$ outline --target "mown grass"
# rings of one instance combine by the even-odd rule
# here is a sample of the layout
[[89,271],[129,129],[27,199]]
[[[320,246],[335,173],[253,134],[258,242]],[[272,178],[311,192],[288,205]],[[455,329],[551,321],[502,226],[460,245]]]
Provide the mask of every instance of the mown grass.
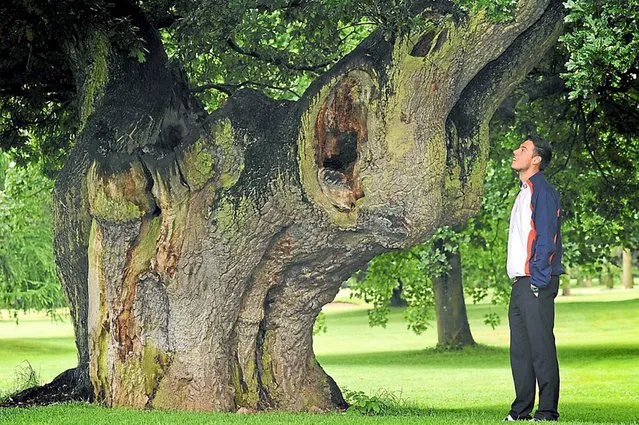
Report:
[[77,362],[76,357],[76,350],[73,338],[73,331],[69,320],[55,321],[43,314],[20,315],[18,324],[8,313],[4,312],[0,317],[0,395],[10,392],[22,385],[22,377],[24,370],[32,366],[43,382],[48,382],[59,373],[69,368],[74,367]]
[[[337,424],[350,425],[370,425],[381,424],[388,425],[421,424],[457,425],[466,424],[498,424],[503,415],[503,407],[494,405],[480,407],[473,409],[424,409],[418,414],[407,416],[403,415],[385,416],[365,416],[349,414],[289,414],[275,413],[246,415],[238,414],[170,412],[148,411],[132,411],[124,409],[108,409],[87,405],[73,404],[37,408],[0,410],[0,423],[23,424],[63,424],[73,425],[80,424],[103,425],[176,424],[239,424],[270,425],[290,424],[311,425]],[[567,404],[564,409],[579,415],[562,417],[560,421],[578,425],[611,424],[624,424],[635,425],[639,424],[639,416],[633,416],[624,411],[619,412],[619,408],[636,411],[636,406],[622,405],[615,403]]]
[[[478,346],[461,351],[435,351],[436,333],[432,328],[420,337],[407,331],[400,309],[393,310],[387,328],[368,328],[366,310],[358,307],[326,308],[328,332],[315,337],[315,351],[322,366],[344,388],[382,397],[391,393],[392,408],[386,416],[370,417],[349,414],[257,414],[251,415],[169,412],[143,412],[78,404],[25,409],[0,409],[0,423],[25,424],[35,423],[50,424],[168,424],[177,423],[200,424],[378,424],[402,424],[423,423],[444,424],[497,423],[507,411],[513,394],[508,358],[508,331],[505,306],[469,305],[469,320]],[[611,291],[589,290],[593,293],[558,300],[557,306],[556,332],[562,377],[562,387],[560,405],[561,421],[579,424],[639,423],[639,289],[629,291]],[[6,322],[0,322],[0,380],[0,388],[4,388],[10,370],[26,358],[43,377],[49,377],[76,362],[72,338],[45,319],[22,332],[5,337]],[[483,315],[489,311],[498,312],[503,322],[494,330],[483,324]],[[47,327],[54,327],[55,338],[48,337]]]

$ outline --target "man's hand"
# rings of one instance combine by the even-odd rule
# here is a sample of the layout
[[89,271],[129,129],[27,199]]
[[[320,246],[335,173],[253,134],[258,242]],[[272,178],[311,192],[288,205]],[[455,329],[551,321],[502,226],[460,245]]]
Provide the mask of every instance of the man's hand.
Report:
[[539,289],[536,285],[532,284],[530,284],[530,288],[534,295],[537,297],[539,296]]

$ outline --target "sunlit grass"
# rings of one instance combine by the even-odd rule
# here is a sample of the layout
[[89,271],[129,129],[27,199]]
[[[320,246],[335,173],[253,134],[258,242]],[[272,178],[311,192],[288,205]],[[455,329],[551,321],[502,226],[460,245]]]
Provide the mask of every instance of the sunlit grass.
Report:
[[63,371],[76,365],[76,350],[73,337],[73,330],[67,314],[60,320],[54,320],[43,313],[20,314],[18,323],[9,313],[3,311],[0,315],[0,395],[10,392],[22,385],[22,377],[24,369],[32,367],[43,382],[47,382]]

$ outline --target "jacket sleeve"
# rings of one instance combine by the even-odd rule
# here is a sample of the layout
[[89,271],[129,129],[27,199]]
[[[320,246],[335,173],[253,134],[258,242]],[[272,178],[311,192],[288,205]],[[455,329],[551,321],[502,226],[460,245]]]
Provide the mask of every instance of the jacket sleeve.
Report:
[[557,247],[558,222],[559,212],[559,202],[552,191],[546,190],[538,196],[535,204],[533,204],[534,212],[534,222],[536,237],[534,256],[531,260],[530,269],[531,276],[530,280],[532,284],[540,288],[546,287],[550,282],[552,269],[551,264],[552,258],[556,251]]

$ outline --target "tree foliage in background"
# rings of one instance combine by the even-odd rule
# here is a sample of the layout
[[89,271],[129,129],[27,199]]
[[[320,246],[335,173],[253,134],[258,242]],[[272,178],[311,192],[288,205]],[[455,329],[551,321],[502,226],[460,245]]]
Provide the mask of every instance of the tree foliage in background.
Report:
[[517,0],[457,0],[456,3],[458,3],[461,7],[470,12],[476,12],[483,9],[492,20],[496,22],[507,22],[512,19],[513,13],[517,5]]
[[639,0],[567,0],[565,6],[569,12],[565,20],[569,30],[561,39],[569,54],[564,77],[570,90],[570,98],[575,99],[586,99],[594,106],[598,100],[608,100],[607,97],[630,97],[637,101],[637,80],[639,49],[639,29],[636,17],[639,15]]
[[273,97],[297,100],[311,81],[360,43],[378,24],[373,16],[369,19],[365,11],[374,12],[374,7],[370,5],[364,9],[353,7],[352,2],[333,1],[307,2],[278,0],[271,2],[233,1],[229,2],[209,1],[194,3],[194,8],[188,19],[178,19],[164,31],[164,38],[174,61],[184,64],[185,70],[194,84],[194,88],[209,110],[215,109],[226,97],[239,89],[248,87],[263,91]]
[[25,167],[19,167],[7,153],[0,153],[0,308],[11,310],[14,314],[21,310],[35,309],[54,313],[55,309],[65,305],[64,297],[55,270],[50,223],[50,198],[53,182],[43,175],[37,164],[30,164]]
[[[639,14],[639,0],[612,1],[570,0],[566,4],[569,13],[566,19],[568,30],[561,40],[567,56],[565,68],[561,74],[569,88],[569,99],[561,112],[554,108],[555,113],[561,113],[568,128],[563,137],[559,135],[558,145],[564,148],[567,163],[575,171],[573,176],[564,172],[563,184],[573,192],[574,226],[569,227],[579,252],[586,256],[574,262],[587,262],[599,253],[605,252],[609,255],[611,246],[622,246],[632,249],[639,248],[639,189],[639,169],[637,163],[639,155],[639,27],[636,18]],[[556,104],[564,92],[550,99]]]

